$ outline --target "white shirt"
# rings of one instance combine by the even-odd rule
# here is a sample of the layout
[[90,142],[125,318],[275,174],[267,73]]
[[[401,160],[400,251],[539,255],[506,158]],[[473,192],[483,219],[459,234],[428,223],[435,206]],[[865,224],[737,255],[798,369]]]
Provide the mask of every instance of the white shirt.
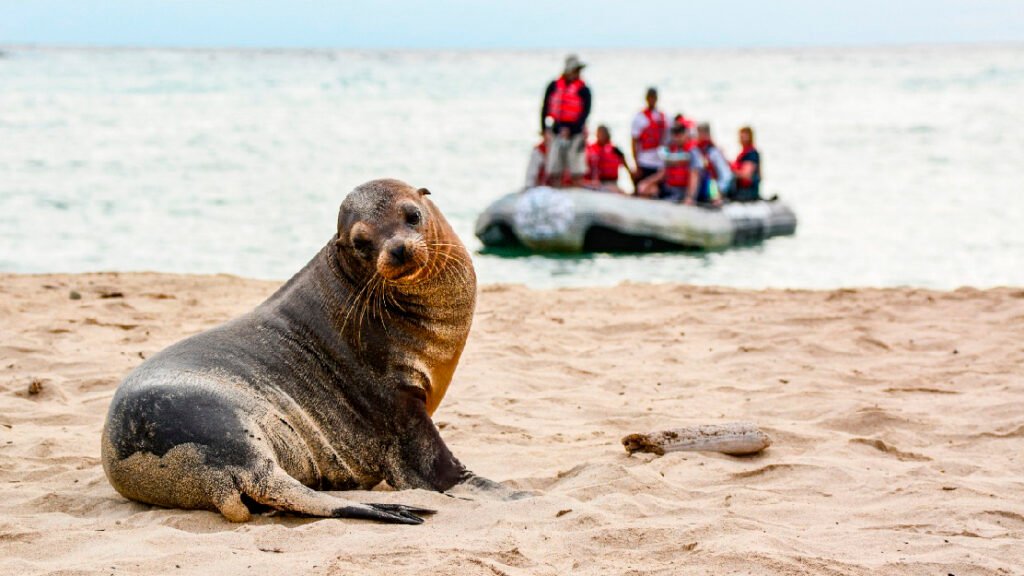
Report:
[[728,161],[717,147],[718,146],[714,146],[709,149],[706,160],[713,165],[718,176],[717,183],[719,190],[728,190],[731,185],[734,176],[730,165]]
[[[653,169],[661,169],[664,165],[664,161],[659,155],[657,147],[647,150],[642,150],[638,143],[636,162],[638,166]],[[650,123],[646,115],[642,111],[637,113],[632,122],[631,129],[632,137],[637,140]],[[661,117],[666,120],[666,130],[664,131],[661,144],[665,144],[668,140],[668,127],[667,120],[660,111],[655,110],[654,114]]]

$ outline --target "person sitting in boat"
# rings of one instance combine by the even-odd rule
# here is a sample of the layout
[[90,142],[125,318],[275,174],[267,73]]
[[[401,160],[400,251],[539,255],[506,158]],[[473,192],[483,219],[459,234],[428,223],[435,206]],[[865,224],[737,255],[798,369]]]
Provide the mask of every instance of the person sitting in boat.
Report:
[[706,122],[697,123],[695,145],[702,155],[703,163],[700,186],[702,191],[702,196],[709,198],[719,198],[731,188],[734,178],[730,163],[726,159],[724,155],[712,140],[710,124]]
[[591,91],[579,75],[585,64],[575,55],[570,55],[566,58],[563,74],[549,84],[546,90],[541,109],[541,128],[546,131],[548,141],[547,148],[546,169],[549,185],[560,186],[563,175],[568,171],[572,185],[579,185],[586,171],[585,142],[585,124],[591,108]]
[[695,130],[696,122],[690,118],[686,117],[681,113],[677,113],[673,118],[672,126],[682,126],[689,132],[691,137],[695,135]]
[[[545,167],[547,154],[547,142],[542,132],[540,142],[531,149],[524,186],[524,191],[534,187],[547,185],[547,175]],[[563,174],[562,185],[567,186],[570,182],[568,174]]]
[[700,176],[703,160],[699,150],[694,144],[685,125],[673,125],[669,144],[661,149],[665,167],[657,173],[642,181],[638,187],[638,194],[647,197],[653,197],[694,206],[697,202],[717,205],[721,204],[721,198],[707,196],[707,192],[700,189]]
[[587,147],[587,155],[588,171],[583,185],[589,188],[620,193],[625,193],[618,185],[619,169],[624,166],[628,174],[633,175],[623,152],[611,142],[610,131],[606,125],[599,125],[596,131],[596,140]]
[[631,124],[632,144],[632,153],[636,168],[634,184],[653,175],[663,168],[663,161],[658,152],[661,146],[665,145],[668,140],[668,127],[665,115],[657,109],[658,94],[656,88],[649,87],[646,94],[646,108],[636,114]]
[[736,159],[731,166],[735,179],[733,188],[729,192],[728,196],[731,201],[742,202],[756,201],[760,199],[761,161],[759,153],[754,144],[754,136],[752,128],[744,125],[739,131],[739,142],[741,146],[741,150]]

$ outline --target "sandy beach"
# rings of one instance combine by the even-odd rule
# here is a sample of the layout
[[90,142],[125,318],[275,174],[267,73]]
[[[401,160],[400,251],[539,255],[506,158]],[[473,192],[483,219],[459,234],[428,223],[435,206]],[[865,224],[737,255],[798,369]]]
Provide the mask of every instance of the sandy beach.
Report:
[[[479,474],[539,493],[535,498],[512,502],[460,500],[422,491],[346,494],[356,500],[416,504],[440,510],[421,527],[264,515],[237,526],[210,512],[159,509],[127,501],[110,488],[100,465],[99,435],[109,401],[121,378],[144,359],[170,343],[251,309],[279,284],[227,276],[111,274],[0,276],[0,574],[319,574],[553,575],[558,574],[1023,574],[1024,556],[1024,288],[937,292],[917,289],[770,290],[752,291],[672,285],[644,285],[541,291],[502,285],[483,286],[467,350],[435,421],[457,457]],[[625,435],[689,424],[755,421],[775,442],[763,454],[743,458],[703,453],[627,456],[619,441]]]

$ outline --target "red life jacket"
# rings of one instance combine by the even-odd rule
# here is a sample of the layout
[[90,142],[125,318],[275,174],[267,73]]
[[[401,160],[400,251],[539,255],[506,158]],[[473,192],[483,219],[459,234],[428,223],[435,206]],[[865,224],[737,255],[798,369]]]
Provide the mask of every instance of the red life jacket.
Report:
[[666,128],[666,123],[664,115],[660,112],[656,110],[645,109],[643,113],[649,122],[639,136],[640,149],[645,150],[654,149],[661,145]]
[[563,76],[559,78],[548,103],[548,116],[560,123],[573,123],[578,121],[583,112],[583,101],[579,93],[584,86],[584,82],[578,78],[569,84]]
[[[665,185],[678,188],[687,188],[690,183],[691,160],[680,162],[670,162],[666,161],[665,168],[665,175],[664,179]],[[667,149],[671,153],[676,153],[686,150],[687,147],[678,146],[674,144],[670,144]]]
[[595,142],[589,145],[587,151],[587,158],[590,171],[592,175],[596,174],[596,179],[603,181],[616,181],[618,178],[621,159],[615,151],[615,147],[610,142],[602,146]]
[[[738,174],[748,154],[757,150],[752,146],[744,146],[737,156],[736,161],[732,163],[732,168],[734,173]],[[737,176],[737,185],[741,187],[750,187],[755,184],[755,180],[750,180]],[[758,166],[754,174],[755,179],[759,179],[760,167]]]

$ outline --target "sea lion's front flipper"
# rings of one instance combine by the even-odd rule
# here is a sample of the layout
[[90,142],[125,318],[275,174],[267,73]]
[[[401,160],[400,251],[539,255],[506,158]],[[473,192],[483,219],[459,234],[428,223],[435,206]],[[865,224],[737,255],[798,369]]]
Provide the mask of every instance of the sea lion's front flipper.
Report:
[[396,412],[399,418],[398,426],[402,431],[395,447],[395,454],[389,456],[389,469],[385,471],[385,478],[391,486],[397,489],[421,488],[447,492],[453,495],[480,495],[505,500],[514,500],[533,496],[530,492],[517,491],[501,484],[470,472],[454,457],[444,442],[426,410],[425,396],[419,387],[407,386],[401,391]]
[[434,514],[434,510],[399,504],[355,503],[305,486],[282,470],[276,469],[262,488],[249,496],[259,503],[276,509],[314,517],[367,519],[382,522],[414,525],[424,523],[420,515]]
[[386,481],[395,489],[421,489],[445,491],[471,475],[447,447],[427,412],[425,392],[420,388],[410,385],[400,387],[395,400],[395,424],[397,437],[387,453],[384,473]]
[[498,482],[470,473],[462,481],[446,492],[450,495],[458,497],[471,497],[481,496],[488,499],[503,500],[508,501],[529,498],[537,495],[536,493],[525,491],[516,490]]

